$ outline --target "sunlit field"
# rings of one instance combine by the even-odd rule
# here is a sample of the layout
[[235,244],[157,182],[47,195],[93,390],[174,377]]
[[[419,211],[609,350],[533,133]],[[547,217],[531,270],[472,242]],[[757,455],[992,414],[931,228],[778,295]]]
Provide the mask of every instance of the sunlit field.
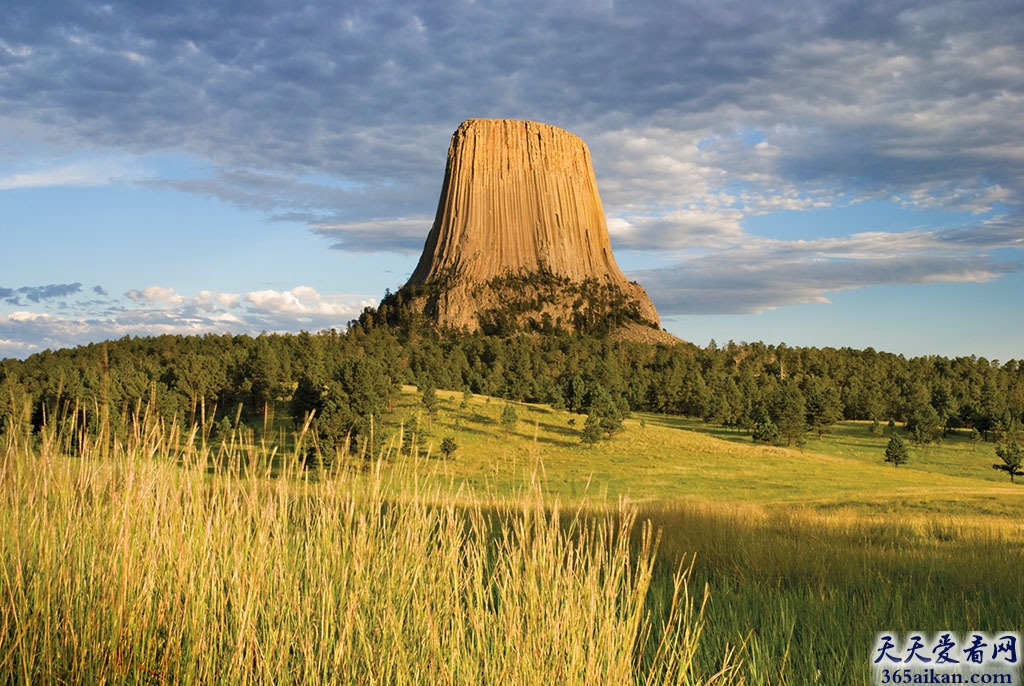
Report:
[[[518,483],[510,465],[542,460],[548,491],[570,500],[582,496],[611,508],[620,497],[637,504],[639,521],[648,521],[662,533],[650,597],[668,597],[670,572],[680,559],[693,559],[692,584],[708,587],[707,624],[696,658],[699,665],[711,669],[730,648],[740,645],[741,673],[749,684],[870,683],[869,658],[874,632],[919,630],[998,631],[1019,627],[1024,591],[1018,575],[1024,560],[1024,488],[991,467],[997,460],[992,443],[975,443],[962,436],[950,436],[939,445],[911,446],[911,461],[897,469],[883,461],[888,434],[872,435],[867,423],[847,422],[797,448],[757,446],[742,432],[711,426],[696,420],[639,413],[626,422],[626,432],[592,448],[579,444],[579,418],[544,406],[517,406],[520,419],[515,435],[505,438],[499,423],[502,401],[482,399],[462,411],[454,394],[434,419],[433,442],[449,432],[467,446],[437,468],[454,478],[484,482],[487,468],[499,474],[490,478],[499,484]],[[405,408],[414,424],[424,423],[415,395],[407,394]],[[475,459],[473,455],[495,455],[492,461]]]
[[655,614],[648,609],[657,540],[649,523],[637,523],[635,509],[565,513],[537,487],[497,500],[420,473],[416,458],[364,462],[365,469],[309,472],[267,448],[229,442],[208,450],[196,447],[196,434],[186,436],[144,420],[138,433],[111,451],[81,444],[82,435],[49,431],[29,444],[8,437],[0,475],[3,572],[3,633],[0,642],[0,674],[4,683],[653,683],[694,683],[738,680],[727,648],[720,666],[703,673],[692,663],[703,624],[703,588],[691,592],[684,567],[670,573],[672,590]]
[[[184,429],[138,413],[125,427],[103,427],[94,435],[72,422],[4,435],[0,483],[0,544],[3,562],[0,679],[5,683],[682,683],[821,684],[868,683],[870,645],[877,630],[1018,630],[1024,591],[1020,578],[1024,532],[1023,486],[1013,486],[991,469],[990,445],[947,444],[933,451],[912,449],[911,462],[897,469],[882,462],[883,440],[854,424],[797,449],[756,446],[741,436],[717,436],[677,419],[642,414],[627,420],[625,431],[592,447],[579,443],[581,418],[543,406],[517,405],[518,422],[510,429],[499,422],[504,401],[443,393],[435,416],[427,415],[409,390],[375,440],[341,454],[322,448],[322,461],[310,469],[311,432],[270,422],[213,439],[203,428]],[[945,450],[962,450],[968,466],[951,466]],[[444,460],[439,447],[446,436],[459,446]]]

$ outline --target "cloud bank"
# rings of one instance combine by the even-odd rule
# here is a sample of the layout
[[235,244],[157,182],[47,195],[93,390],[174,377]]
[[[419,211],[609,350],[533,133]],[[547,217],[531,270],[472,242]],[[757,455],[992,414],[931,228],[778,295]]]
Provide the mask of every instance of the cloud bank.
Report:
[[[213,197],[274,219],[304,224],[333,248],[353,253],[420,251],[439,192],[449,135],[465,117],[492,116],[537,119],[582,135],[591,149],[615,247],[657,257],[658,267],[633,271],[665,314],[754,312],[794,303],[825,302],[829,291],[889,284],[995,280],[1020,269],[1024,219],[1024,8],[998,0],[870,0],[854,3],[832,0],[638,2],[361,0],[344,3],[146,3],[114,1],[102,4],[41,0],[4,13],[0,26],[0,151],[0,182],[0,193],[43,186],[127,182]],[[196,315],[211,306],[225,318],[244,308],[243,327],[290,317],[317,327],[348,306],[320,295],[252,291],[226,310],[218,295],[188,297],[143,289],[125,295],[140,311],[107,314],[110,331],[162,326],[229,325]],[[747,229],[754,216],[855,206],[870,200],[912,212],[949,213],[948,225],[905,232],[864,225],[842,237],[805,241],[764,239]],[[131,162],[167,154],[185,157],[198,172],[183,174]],[[0,291],[8,303],[40,303],[50,294]],[[8,313],[0,337],[30,324]],[[25,140],[48,151],[42,158],[20,147]],[[95,150],[100,162],[78,159]]]
[[[173,334],[196,335],[207,333],[244,333],[312,331],[342,329],[366,307],[376,305],[374,300],[355,296],[325,295],[308,286],[300,286],[287,291],[261,290],[243,294],[202,291],[190,296],[177,293],[171,288],[150,286],[127,291],[122,298],[83,299],[73,300],[50,312],[33,312],[22,310],[0,315],[0,357],[23,357],[42,350],[73,346],[97,340],[134,336]],[[0,292],[24,290],[0,288]]]

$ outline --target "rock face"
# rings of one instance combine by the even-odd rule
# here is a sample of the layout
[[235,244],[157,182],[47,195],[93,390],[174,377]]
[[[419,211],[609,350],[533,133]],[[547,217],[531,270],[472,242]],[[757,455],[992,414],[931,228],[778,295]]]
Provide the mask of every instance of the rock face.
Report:
[[581,139],[566,131],[543,123],[496,119],[471,119],[461,124],[452,137],[438,209],[418,265],[403,290],[407,302],[444,326],[467,329],[560,327],[579,331],[598,325],[642,324],[657,330],[659,318],[643,287],[628,281],[615,263],[588,148]]

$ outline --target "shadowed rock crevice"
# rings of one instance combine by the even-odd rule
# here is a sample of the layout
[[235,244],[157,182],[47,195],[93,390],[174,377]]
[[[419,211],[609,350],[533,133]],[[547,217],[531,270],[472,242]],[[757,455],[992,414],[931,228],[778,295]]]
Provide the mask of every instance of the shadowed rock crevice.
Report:
[[643,288],[627,280],[615,262],[588,148],[580,138],[557,127],[535,122],[495,119],[471,119],[461,124],[452,137],[437,213],[418,264],[403,290],[402,302],[443,327],[492,333],[557,328],[573,331],[610,333],[639,325],[659,332],[659,316]]

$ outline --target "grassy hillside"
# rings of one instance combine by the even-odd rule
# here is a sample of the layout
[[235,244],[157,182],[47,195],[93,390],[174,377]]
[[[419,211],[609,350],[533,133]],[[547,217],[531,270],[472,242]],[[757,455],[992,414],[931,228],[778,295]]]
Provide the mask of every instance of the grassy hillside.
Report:
[[883,461],[888,436],[871,434],[867,422],[844,422],[820,440],[810,439],[802,449],[755,445],[746,434],[679,417],[639,413],[625,421],[625,431],[594,446],[582,445],[579,437],[585,417],[539,405],[513,404],[520,419],[516,429],[506,433],[499,419],[506,402],[477,396],[464,408],[461,395],[439,391],[439,411],[431,421],[413,388],[405,389],[396,416],[404,431],[417,431],[418,444],[437,458],[442,437],[452,436],[460,446],[452,460],[438,460],[435,468],[450,478],[478,488],[491,483],[501,492],[515,491],[538,471],[548,492],[569,499],[585,496],[590,500],[670,501],[680,498],[790,506],[797,503],[824,511],[851,508],[870,516],[900,511],[903,515],[968,515],[973,518],[1021,516],[1024,486],[1011,485],[1005,474],[991,469],[997,460],[991,443],[973,444],[965,438],[951,438],[936,446],[911,447],[911,462],[897,469]]
[[538,486],[506,496],[493,491],[470,492],[431,472],[432,460],[399,457],[326,471],[304,471],[301,435],[290,454],[241,430],[214,444],[150,416],[112,432],[126,438],[100,441],[71,424],[45,427],[38,435],[6,434],[0,444],[0,683],[374,684],[583,683],[742,683],[732,645],[698,664],[694,661],[704,623],[700,589],[690,594],[686,568],[659,571],[657,599],[649,593],[654,580],[656,544],[651,525],[629,507],[564,510]]
[[[348,456],[322,471],[301,470],[309,435],[256,440],[252,431],[231,431],[220,443],[143,416],[111,433],[113,446],[71,425],[45,428],[38,436],[8,434],[0,445],[0,549],[3,561],[0,615],[0,683],[234,683],[631,683],[868,684],[871,645],[876,631],[996,631],[1017,629],[1024,600],[1020,574],[1024,545],[1024,487],[998,478],[991,446],[955,439],[931,448],[912,448],[911,463],[896,469],[882,461],[886,437],[871,435],[866,424],[841,424],[832,435],[793,449],[755,446],[748,437],[676,417],[636,414],[614,438],[589,447],[579,441],[584,417],[535,405],[516,405],[516,427],[501,424],[505,401],[440,392],[436,416],[429,416],[416,389],[406,388],[389,422],[374,429],[383,461]],[[451,459],[438,459],[445,436],[459,444]]]
[[[548,492],[561,499],[613,507],[618,499],[632,500],[661,537],[649,604],[655,614],[671,595],[670,575],[680,563],[692,565],[692,584],[708,588],[707,626],[695,659],[701,673],[711,673],[734,646],[742,646],[740,676],[753,684],[870,683],[869,654],[876,631],[1001,631],[1017,627],[1024,596],[1020,575],[1024,545],[1024,485],[1014,485],[990,467],[997,459],[992,445],[955,437],[933,446],[911,446],[911,462],[897,469],[883,461],[888,436],[871,434],[868,423],[849,422],[798,449],[754,445],[747,435],[679,417],[639,414],[626,421],[624,432],[591,448],[579,442],[582,417],[543,406],[515,405],[521,422],[508,436],[499,424],[504,402],[477,397],[465,408],[461,396],[438,393],[444,400],[423,442],[435,453],[442,436],[452,435],[460,445],[453,460],[425,460],[427,467],[456,484],[514,494],[538,474]],[[399,413],[408,425],[427,424],[418,395],[407,388]]]

